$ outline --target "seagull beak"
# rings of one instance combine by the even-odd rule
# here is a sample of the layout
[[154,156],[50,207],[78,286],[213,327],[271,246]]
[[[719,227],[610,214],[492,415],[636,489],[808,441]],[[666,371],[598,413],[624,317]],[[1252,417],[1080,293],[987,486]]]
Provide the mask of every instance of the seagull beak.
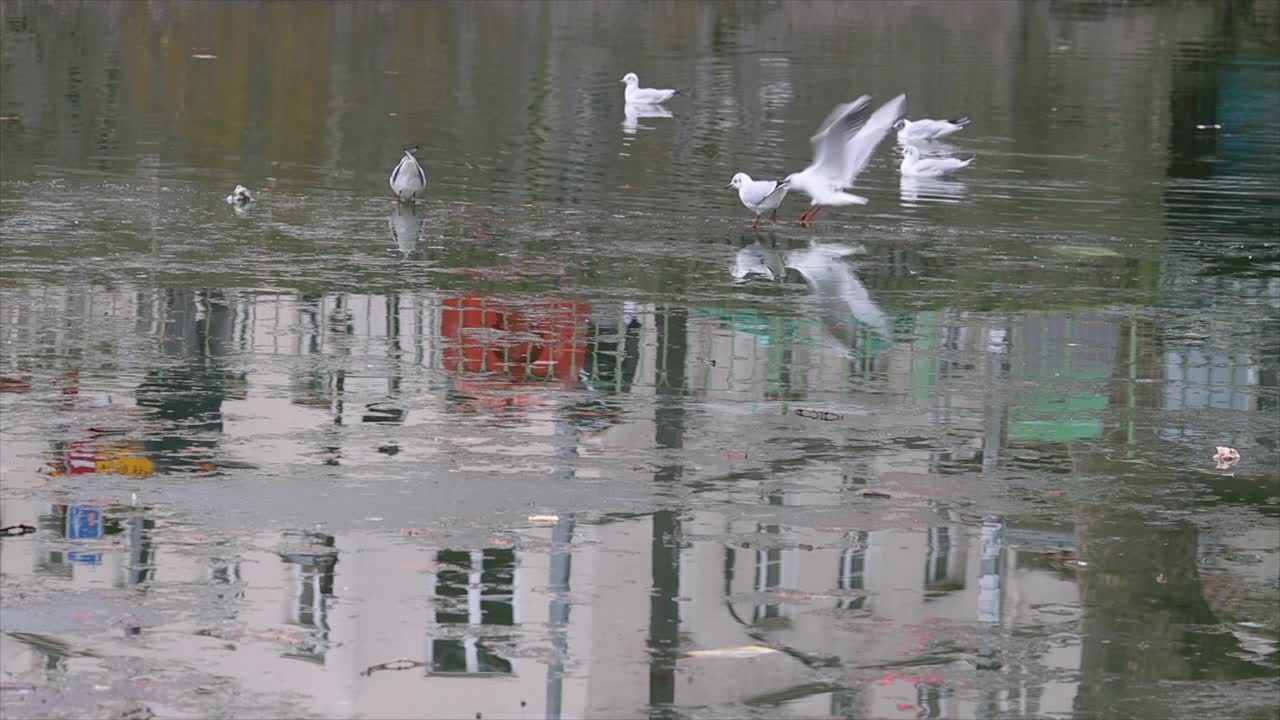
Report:
[[725,186],[725,189],[729,189],[733,187],[733,183],[729,183],[729,184]]

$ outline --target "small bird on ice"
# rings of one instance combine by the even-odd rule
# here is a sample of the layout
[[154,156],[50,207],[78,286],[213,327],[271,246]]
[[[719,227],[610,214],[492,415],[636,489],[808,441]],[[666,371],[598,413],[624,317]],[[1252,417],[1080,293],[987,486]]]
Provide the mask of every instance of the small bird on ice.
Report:
[[241,185],[237,185],[231,194],[226,197],[226,202],[233,205],[242,206],[248,205],[253,199],[248,189]]
[[417,194],[424,191],[427,184],[427,177],[423,169],[416,159],[414,155],[418,150],[418,146],[404,149],[404,155],[392,173],[389,179],[390,186],[396,196],[397,202],[403,203],[407,196],[415,202]]
[[626,86],[624,95],[626,103],[643,105],[660,103],[682,91],[673,89],[663,89],[643,88],[639,87],[639,79],[635,73],[627,73],[621,80]]
[[951,157],[921,157],[919,149],[912,145],[906,145],[901,151],[903,158],[900,165],[900,171],[903,176],[919,177],[939,177],[970,165],[974,161],[973,157],[962,159]]
[[739,197],[744,206],[753,211],[756,216],[751,228],[755,230],[762,214],[772,209],[772,219],[776,224],[777,216],[777,209],[787,193],[789,186],[787,181],[776,181],[754,180],[744,172],[736,173],[726,188],[737,188]]
[[912,121],[904,117],[898,120],[893,126],[897,131],[897,137],[899,144],[904,145],[920,142],[926,142],[943,138],[961,130],[971,121],[966,117],[962,117],[946,120],[923,119]]

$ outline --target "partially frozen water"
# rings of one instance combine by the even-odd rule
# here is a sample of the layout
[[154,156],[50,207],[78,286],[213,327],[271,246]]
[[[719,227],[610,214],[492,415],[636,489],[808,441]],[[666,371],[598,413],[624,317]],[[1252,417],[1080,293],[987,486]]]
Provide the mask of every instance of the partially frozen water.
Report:
[[[4,3],[0,41],[0,525],[35,528],[0,540],[0,713],[7,717],[869,718],[1273,717],[1280,665],[1280,192],[1280,19],[1270,3],[795,3]],[[805,205],[792,198],[758,236],[727,182],[737,170],[769,178],[808,164],[808,136],[833,104],[861,94],[908,94],[909,116],[974,118],[948,145],[978,161],[946,180],[900,180],[887,140],[858,184],[868,206],[826,209],[811,232],[792,223]],[[416,143],[431,181],[425,202],[396,208],[385,181],[403,146]],[[625,111],[619,77],[631,70],[647,85],[690,88],[659,112]],[[240,182],[259,196],[244,212],[222,200]],[[1220,471],[1211,459],[1217,445],[1238,448],[1240,463]]]

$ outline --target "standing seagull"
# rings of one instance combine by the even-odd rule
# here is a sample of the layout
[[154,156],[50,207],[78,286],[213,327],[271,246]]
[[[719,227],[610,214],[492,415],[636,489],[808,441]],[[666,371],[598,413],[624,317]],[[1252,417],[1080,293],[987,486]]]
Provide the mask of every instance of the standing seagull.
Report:
[[413,155],[419,150],[417,146],[404,149],[404,155],[390,176],[389,182],[398,202],[402,203],[407,195],[416,203],[416,194],[424,191],[427,183],[427,178],[425,172]]
[[783,181],[791,188],[811,196],[811,205],[798,220],[802,225],[811,225],[813,216],[825,205],[867,204],[867,198],[845,192],[867,164],[874,149],[887,133],[900,114],[905,101],[905,95],[899,95],[884,104],[873,113],[870,109],[871,96],[864,95],[851,102],[839,105],[829,114],[811,140],[814,152],[814,162],[802,171],[790,175]]
[[962,159],[950,157],[921,158],[919,149],[912,145],[907,145],[902,149],[903,159],[900,165],[901,175],[909,177],[938,177],[968,166],[973,162],[973,157]]
[[751,227],[755,231],[762,213],[773,210],[772,220],[776,222],[777,208],[786,196],[789,186],[787,181],[774,181],[754,180],[745,173],[739,172],[733,176],[730,184],[725,189],[737,187],[739,198],[743,204],[755,213],[756,217]]
[[899,119],[893,126],[898,130],[897,137],[899,144],[904,145],[920,142],[926,142],[943,138],[961,130],[970,122],[966,116],[953,119],[945,120],[923,119],[912,121],[906,118]]
[[680,92],[680,90],[643,88],[639,87],[639,79],[635,73],[627,73],[621,80],[626,86],[624,95],[626,104],[634,104],[647,105],[660,103]]

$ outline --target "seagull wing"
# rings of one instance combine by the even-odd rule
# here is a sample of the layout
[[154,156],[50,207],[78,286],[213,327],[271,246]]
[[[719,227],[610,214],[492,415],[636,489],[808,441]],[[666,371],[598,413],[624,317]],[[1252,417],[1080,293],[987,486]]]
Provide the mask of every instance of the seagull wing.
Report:
[[427,178],[424,170],[415,158],[410,157],[413,163],[413,166],[416,171],[419,180],[423,187],[425,187],[427,183]]
[[760,201],[762,204],[775,201],[780,203],[782,198],[788,192],[789,184],[785,182],[774,182],[775,187]]
[[763,203],[767,197],[771,195],[776,189],[778,185],[777,181],[753,181],[743,186],[740,192],[740,198],[747,206],[757,206]]
[[870,116],[869,107],[871,96],[864,95],[851,102],[837,105],[819,127],[817,131],[811,138],[814,154],[814,159],[811,167],[829,177],[839,178],[844,176],[844,145]]
[[846,186],[850,186],[866,166],[876,147],[901,115],[905,102],[905,94],[900,94],[883,105],[870,115],[858,128],[853,136],[844,147],[844,160],[843,169],[846,174],[841,177]]
[[967,161],[951,157],[943,158],[926,158],[922,159],[917,162],[917,171],[927,174],[933,173],[940,174],[948,172],[964,167],[969,164]]
[[673,96],[677,91],[669,89],[637,88],[632,95],[628,102],[644,104],[650,104],[663,102]]

